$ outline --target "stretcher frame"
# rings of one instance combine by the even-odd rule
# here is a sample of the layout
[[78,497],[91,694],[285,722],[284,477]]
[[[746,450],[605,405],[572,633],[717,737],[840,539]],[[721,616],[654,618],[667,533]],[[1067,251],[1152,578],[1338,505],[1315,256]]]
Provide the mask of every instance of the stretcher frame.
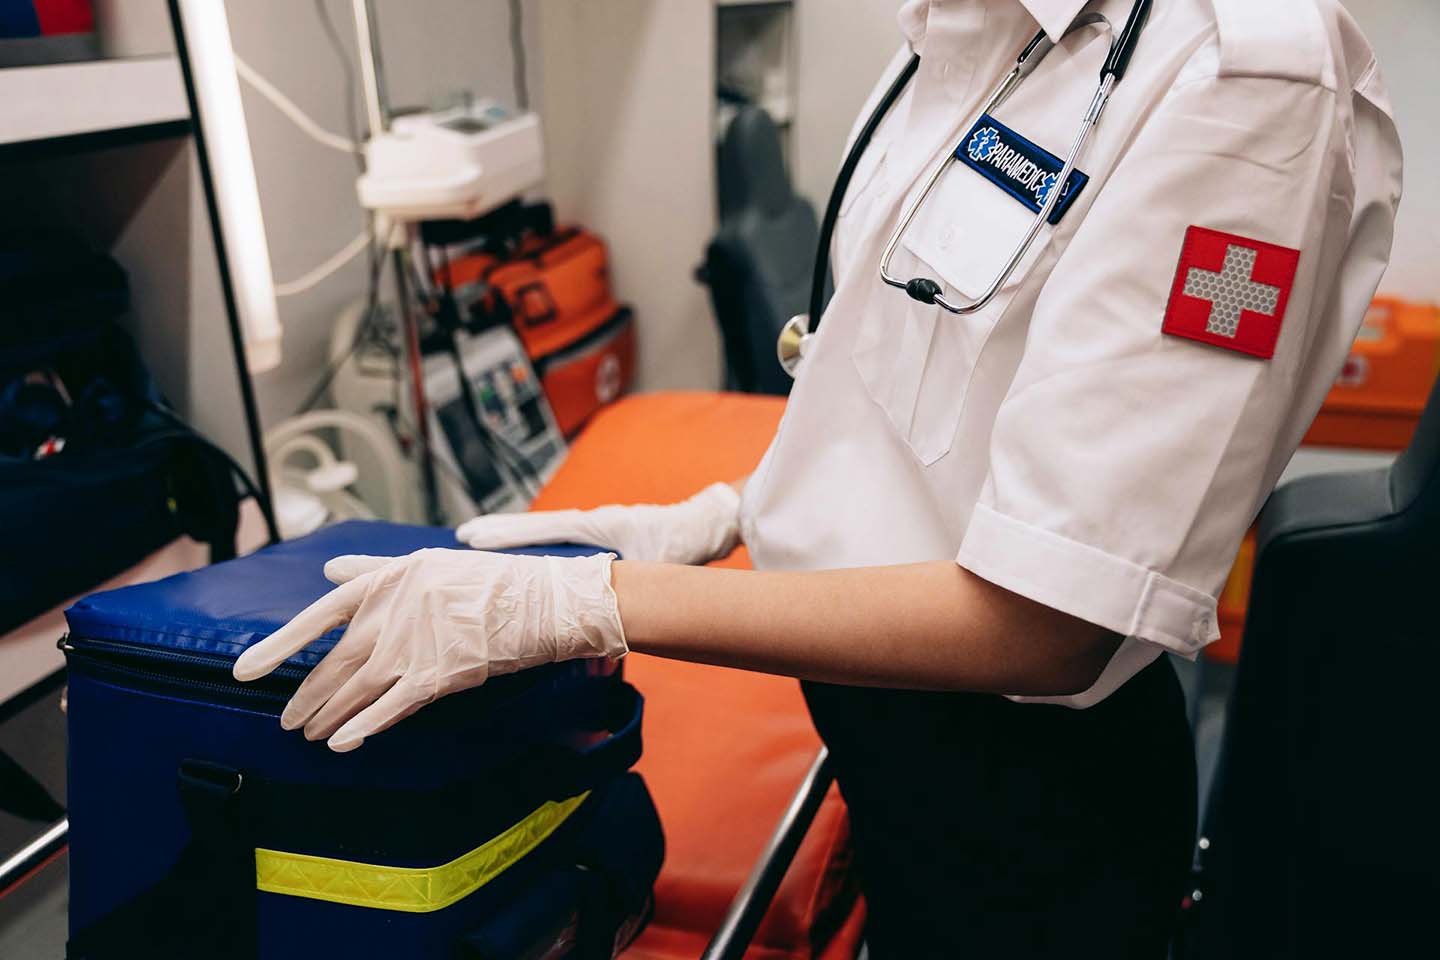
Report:
[[719,927],[701,956],[701,960],[741,960],[751,944],[829,790],[834,778],[828,750],[821,746],[745,883],[737,893]]

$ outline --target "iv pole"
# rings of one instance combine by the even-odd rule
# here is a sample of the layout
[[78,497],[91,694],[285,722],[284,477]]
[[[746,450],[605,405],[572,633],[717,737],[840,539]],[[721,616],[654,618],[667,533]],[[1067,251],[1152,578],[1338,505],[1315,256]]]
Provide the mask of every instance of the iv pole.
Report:
[[[415,424],[415,454],[419,462],[426,520],[433,525],[442,524],[431,436],[429,406],[425,390],[423,364],[419,335],[419,325],[409,287],[406,259],[408,242],[413,234],[413,225],[406,224],[403,231],[397,231],[387,217],[377,214],[380,232],[391,252],[394,271],[398,313],[401,321],[406,367],[410,382]],[[387,131],[390,113],[385,97],[378,35],[374,28],[374,0],[352,0],[361,76],[370,133],[371,137]]]

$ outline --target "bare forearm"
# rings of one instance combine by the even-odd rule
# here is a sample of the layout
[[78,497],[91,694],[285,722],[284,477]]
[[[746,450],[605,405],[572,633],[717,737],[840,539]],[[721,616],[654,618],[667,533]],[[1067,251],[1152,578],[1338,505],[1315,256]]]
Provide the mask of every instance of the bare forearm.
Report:
[[951,562],[813,572],[756,572],[624,562],[616,562],[613,576],[628,643],[633,651],[844,684],[1050,696],[1073,694],[1090,687],[1118,644],[1117,636],[992,585]]

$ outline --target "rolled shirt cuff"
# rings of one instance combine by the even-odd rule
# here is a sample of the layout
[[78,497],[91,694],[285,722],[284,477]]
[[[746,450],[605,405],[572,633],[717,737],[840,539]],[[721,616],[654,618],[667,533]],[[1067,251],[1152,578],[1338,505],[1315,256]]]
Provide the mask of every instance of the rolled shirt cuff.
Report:
[[1093,687],[1077,696],[1054,698],[1011,698],[1019,701],[1055,703],[1084,708],[1099,702],[1167,650],[1193,660],[1202,648],[1219,637],[1215,597],[1107,552],[1019,521],[982,504],[977,505],[955,562],[981,578],[1051,608],[1105,628],[1126,638]]

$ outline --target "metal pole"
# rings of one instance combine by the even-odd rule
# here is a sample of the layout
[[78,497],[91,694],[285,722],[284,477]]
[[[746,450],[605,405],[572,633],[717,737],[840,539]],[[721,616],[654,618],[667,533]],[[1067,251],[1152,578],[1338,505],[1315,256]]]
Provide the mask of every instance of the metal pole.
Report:
[[279,543],[281,538],[274,516],[272,492],[259,415],[249,368],[234,284],[226,247],[208,149],[178,0],[169,0],[169,9],[178,61],[183,77],[193,130],[193,139],[207,210],[235,361],[257,485],[264,502],[260,504],[271,543]]
[[[430,428],[429,407],[425,389],[423,359],[420,341],[418,319],[408,283],[406,258],[409,254],[405,247],[396,247],[393,258],[396,293],[401,320],[415,422],[416,454],[419,460],[427,522],[432,525],[441,525],[445,522],[439,506],[438,487]],[[406,237],[410,235],[411,228],[406,227]]]
[[[425,513],[428,524],[439,525],[444,521],[440,508],[431,434],[428,401],[425,390],[423,356],[420,343],[418,319],[409,287],[406,258],[413,231],[407,224],[402,243],[394,248],[392,262],[394,271],[398,314],[401,320],[406,373],[410,380],[411,395],[415,424],[415,452],[420,468]],[[366,111],[372,137],[388,130],[389,112],[385,96],[378,32],[374,30],[375,16],[373,0],[353,0],[352,5]],[[392,235],[386,218],[379,217],[388,244]]]
[[774,831],[753,871],[733,901],[723,921],[702,955],[700,960],[740,960],[750,945],[833,780],[827,749],[822,747]]
[[68,819],[62,819],[50,827],[46,831],[0,863],[0,895],[4,894],[17,885],[33,872],[44,866],[47,861],[65,847],[68,839]]
[[374,16],[373,0],[353,0],[352,7],[356,30],[362,84],[371,137],[384,132],[388,129],[389,112],[385,97],[378,34],[373,28]]

